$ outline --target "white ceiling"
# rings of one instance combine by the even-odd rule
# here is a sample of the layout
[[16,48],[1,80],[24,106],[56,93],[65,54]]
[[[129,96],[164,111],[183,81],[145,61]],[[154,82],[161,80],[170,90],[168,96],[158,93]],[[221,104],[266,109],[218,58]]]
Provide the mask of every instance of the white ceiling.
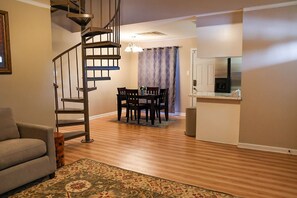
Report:
[[[187,17],[189,18],[179,19],[161,20],[159,21],[147,22],[121,26],[121,40],[125,42],[138,41],[145,42],[163,40],[187,38],[196,37],[196,27],[195,23],[196,19],[192,17]],[[155,33],[152,34],[151,32],[160,32],[166,35],[159,35]]]
[[[196,17],[202,16],[213,13],[221,13],[233,11],[249,7],[256,6],[288,2],[297,2],[293,0],[187,0],[183,1],[179,0],[124,0],[122,7],[122,18],[123,24],[129,24],[121,26],[121,40],[125,42],[137,41],[142,42],[148,42],[153,41],[185,38],[196,37],[196,24],[195,26]],[[154,32],[154,31],[166,34],[161,36],[142,35],[138,35],[139,33]],[[148,22],[142,22],[144,21],[150,21]],[[156,20],[161,19],[163,20]]]

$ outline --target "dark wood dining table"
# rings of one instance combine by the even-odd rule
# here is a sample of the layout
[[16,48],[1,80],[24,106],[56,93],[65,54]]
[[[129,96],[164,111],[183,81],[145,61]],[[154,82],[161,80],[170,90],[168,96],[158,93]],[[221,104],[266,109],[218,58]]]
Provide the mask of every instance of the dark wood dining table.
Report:
[[[156,102],[160,95],[145,94],[141,95],[142,94],[134,96],[140,99],[145,99],[150,101],[151,102],[147,104],[150,104],[150,116],[151,124],[154,125],[155,117]],[[121,106],[122,101],[124,101],[126,100],[126,96],[124,95],[117,94],[117,106],[118,120],[122,119],[121,118],[122,109]]]

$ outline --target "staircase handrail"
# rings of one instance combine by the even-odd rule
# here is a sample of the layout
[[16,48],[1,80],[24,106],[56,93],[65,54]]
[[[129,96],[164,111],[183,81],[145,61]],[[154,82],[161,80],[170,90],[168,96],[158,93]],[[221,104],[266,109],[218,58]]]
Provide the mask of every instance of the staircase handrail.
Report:
[[114,15],[109,22],[104,28],[108,27],[115,19],[115,18],[120,10],[120,4],[121,0],[119,0],[118,3],[118,5]]
[[[61,53],[54,58],[53,59],[52,61],[54,62],[56,60],[65,54],[66,54],[72,50],[80,46],[81,44],[81,42],[77,44]],[[121,0],[119,0],[118,3],[118,5],[114,15],[111,19],[107,24],[107,25],[104,26],[104,28],[107,28],[115,19],[117,15],[120,11],[120,4]],[[95,36],[90,36],[90,37],[85,40],[87,41],[93,38]]]

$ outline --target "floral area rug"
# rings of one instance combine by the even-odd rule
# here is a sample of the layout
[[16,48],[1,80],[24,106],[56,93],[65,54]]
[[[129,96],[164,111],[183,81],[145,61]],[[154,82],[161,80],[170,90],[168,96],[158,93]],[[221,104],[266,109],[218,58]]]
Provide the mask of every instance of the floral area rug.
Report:
[[115,198],[113,197],[124,198],[130,197],[137,198],[163,198],[167,197],[196,198],[217,198],[221,197],[225,198],[233,196],[219,192],[209,190],[189,185],[179,183],[130,171],[94,161],[89,159],[82,159],[61,168],[56,173],[56,177],[41,183],[12,196],[10,197],[24,197],[37,198],[41,197],[52,198],[62,198],[73,197],[81,198],[85,197],[94,198],[104,197]]

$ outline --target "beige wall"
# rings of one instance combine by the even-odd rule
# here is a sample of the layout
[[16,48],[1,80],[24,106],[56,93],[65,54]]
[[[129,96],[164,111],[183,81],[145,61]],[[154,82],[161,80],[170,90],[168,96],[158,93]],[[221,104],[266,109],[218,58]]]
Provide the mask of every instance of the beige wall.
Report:
[[[52,54],[50,10],[46,8],[42,8],[12,0],[0,0],[0,4],[1,10],[8,11],[9,17],[10,40],[12,65],[12,75],[0,75],[0,107],[11,107],[14,112],[14,116],[18,122],[19,121],[54,126],[54,106],[52,82],[52,67],[51,62]],[[42,3],[47,3],[49,6],[49,1],[42,1]]]
[[134,88],[138,86],[138,53],[128,53],[124,52],[125,54],[125,56],[129,56],[131,57],[130,61],[131,61],[129,66],[131,71],[131,74],[134,74],[132,75],[130,75],[129,87]]
[[297,6],[290,6],[281,8],[244,12],[244,19],[243,58],[242,85],[242,91],[243,99],[241,105],[240,142],[254,144],[297,149],[297,91],[296,87],[297,83],[297,27]]
[[243,12],[240,10],[241,11],[237,11],[220,14],[203,16],[200,16],[196,18],[196,27],[212,26],[216,25],[231,24],[242,23],[242,16]]
[[[52,31],[52,48],[53,58],[55,57],[66,50],[77,44],[81,42],[81,36],[80,38],[81,32],[73,33],[63,27],[60,26],[55,23],[53,19],[51,25]],[[56,18],[56,15],[53,17],[51,18]],[[63,17],[65,17],[66,18],[65,14]]]
[[[180,66],[179,70],[180,70],[179,74],[180,82],[180,97],[176,99],[179,103],[178,108],[177,106],[176,112],[180,112],[185,113],[185,109],[190,106],[190,99],[188,95],[189,95],[190,91],[190,75],[189,77],[191,54],[191,48],[197,48],[197,39],[195,38],[189,38],[187,39],[173,40],[150,42],[145,42],[139,43],[140,46],[144,48],[162,47],[169,46],[179,46],[179,54]],[[131,82],[131,87],[137,87],[138,85],[138,54],[132,54],[133,58],[131,60],[131,69],[133,68],[132,74],[130,82]]]
[[231,24],[217,25],[202,27],[197,27],[197,45],[198,57],[202,58],[205,57],[221,57],[238,56],[242,56],[242,26],[241,22],[236,24]]

